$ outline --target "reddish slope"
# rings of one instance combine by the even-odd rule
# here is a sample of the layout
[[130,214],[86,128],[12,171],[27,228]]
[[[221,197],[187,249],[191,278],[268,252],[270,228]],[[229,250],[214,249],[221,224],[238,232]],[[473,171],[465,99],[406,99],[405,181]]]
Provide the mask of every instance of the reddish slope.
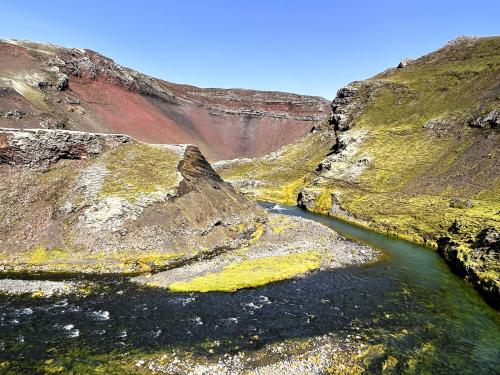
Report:
[[[0,127],[63,127],[69,129],[129,134],[141,140],[156,143],[193,143],[198,145],[208,158],[212,160],[259,156],[268,153],[296,140],[309,132],[314,123],[327,115],[330,104],[323,98],[298,95],[286,93],[235,89],[204,89],[186,85],[179,85],[152,78],[118,65],[111,60],[90,50],[68,49],[56,46],[13,41],[0,41]],[[60,85],[67,77],[69,86]]]

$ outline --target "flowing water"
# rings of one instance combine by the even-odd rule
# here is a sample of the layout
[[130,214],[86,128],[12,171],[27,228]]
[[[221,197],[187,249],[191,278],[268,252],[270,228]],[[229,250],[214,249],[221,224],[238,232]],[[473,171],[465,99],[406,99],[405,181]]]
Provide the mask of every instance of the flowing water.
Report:
[[[255,350],[269,343],[329,334],[342,340],[353,336],[364,339],[368,345],[383,344],[386,352],[398,359],[401,369],[414,369],[416,373],[445,374],[500,374],[500,314],[488,306],[467,283],[452,274],[434,251],[357,227],[332,218],[313,214],[291,207],[262,203],[269,210],[313,219],[333,228],[345,236],[382,250],[384,257],[374,264],[311,273],[305,277],[269,285],[263,288],[243,290],[236,293],[176,294],[153,288],[142,287],[118,278],[99,278],[88,295],[44,298],[12,297],[0,296],[0,370],[23,373],[33,373],[41,369],[40,365],[55,358],[67,368],[89,369],[123,353],[153,353],[180,347],[204,356]],[[209,353],[206,345],[210,342],[217,342],[217,346],[212,345]],[[249,340],[257,334],[260,340]]]

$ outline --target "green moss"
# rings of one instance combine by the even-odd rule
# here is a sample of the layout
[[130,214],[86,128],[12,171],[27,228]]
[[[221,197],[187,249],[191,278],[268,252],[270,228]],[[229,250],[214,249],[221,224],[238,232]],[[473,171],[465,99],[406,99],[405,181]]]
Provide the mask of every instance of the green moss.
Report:
[[45,112],[49,112],[50,110],[49,106],[45,102],[43,94],[40,90],[32,87],[27,84],[17,77],[14,77],[11,81],[13,88],[29,101],[35,106],[39,109]]
[[230,232],[241,233],[246,229],[246,225],[243,223],[237,223],[239,224],[234,224],[229,227]]
[[273,282],[288,279],[315,269],[319,268],[320,262],[320,255],[316,252],[307,252],[287,255],[261,258],[243,261],[226,267],[220,272],[194,278],[193,280],[186,282],[178,282],[170,285],[169,289],[175,292],[209,292],[213,291],[234,292],[239,289],[261,286]]
[[143,251],[131,250],[127,251],[123,250],[113,253],[97,252],[91,253],[81,252],[74,250],[52,248],[48,248],[43,245],[38,245],[32,251],[20,256],[13,256],[0,259],[3,266],[10,270],[24,272],[41,271],[55,273],[98,273],[143,274],[167,267],[182,259],[185,255],[181,253],[172,253],[157,251]]
[[104,182],[99,194],[102,197],[110,197],[114,196],[134,200],[141,194],[150,194],[159,191],[164,192],[168,192],[177,187],[179,182],[178,165],[182,157],[182,155],[172,150],[154,145],[141,144],[126,145],[110,150],[104,157],[108,173],[105,178]]

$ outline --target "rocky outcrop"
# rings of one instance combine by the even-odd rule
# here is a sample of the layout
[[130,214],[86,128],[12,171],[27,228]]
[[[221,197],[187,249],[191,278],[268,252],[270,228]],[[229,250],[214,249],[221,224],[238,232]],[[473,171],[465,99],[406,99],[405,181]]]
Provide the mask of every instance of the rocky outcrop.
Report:
[[[493,273],[500,274],[500,234],[498,230],[489,226],[479,232],[470,246],[465,246],[452,238],[447,236],[441,237],[438,241],[438,251],[454,271],[469,280],[485,297],[495,308],[500,309],[500,282],[490,275]],[[450,234],[456,234],[461,230],[455,222],[455,228],[450,228]],[[489,277],[485,276],[489,273]]]
[[498,128],[500,124],[500,109],[494,109],[484,116],[473,119],[469,122],[469,126],[476,128],[487,128],[485,127],[494,128]]
[[190,145],[150,145],[139,142],[127,136],[51,130],[16,131],[3,130],[0,134],[0,205],[0,252],[5,255],[0,262],[1,269],[30,271],[35,270],[77,272],[140,272],[167,267],[174,262],[182,262],[201,253],[208,254],[242,246],[249,238],[257,223],[266,220],[262,210],[238,194],[214,172],[197,147]]
[[413,60],[413,59],[406,58],[402,60],[401,60],[397,67],[399,69],[403,69],[407,67]]
[[368,80],[364,81],[355,81],[338,90],[337,94],[331,104],[330,123],[333,127],[335,131],[345,131],[351,128],[354,124],[357,118],[362,114],[378,92],[384,89],[401,90],[405,90],[405,86],[400,84],[383,80]]
[[106,148],[115,147],[121,144],[132,142],[132,138],[125,135],[102,134],[79,132],[38,130],[36,129],[26,130],[4,129],[0,128],[0,164],[6,164],[18,166],[20,165],[32,167],[46,168],[51,164],[63,159],[83,159],[90,156],[98,154]]
[[307,96],[288,93],[237,89],[208,89],[176,84],[153,78],[122,66],[92,50],[69,48],[10,40],[0,41],[0,112],[21,111],[27,115],[0,116],[0,127],[21,128],[60,128],[93,132],[122,133],[150,143],[195,143],[210,160],[230,159],[238,157],[253,157],[266,154],[309,133],[314,124],[328,115],[329,102],[320,97]]
[[353,82],[347,86],[339,89],[336,96],[332,102],[331,107],[331,111],[330,122],[334,127],[335,130],[345,131],[349,128],[352,122],[354,115],[353,110],[356,105],[352,105],[352,101],[359,88],[359,83]]

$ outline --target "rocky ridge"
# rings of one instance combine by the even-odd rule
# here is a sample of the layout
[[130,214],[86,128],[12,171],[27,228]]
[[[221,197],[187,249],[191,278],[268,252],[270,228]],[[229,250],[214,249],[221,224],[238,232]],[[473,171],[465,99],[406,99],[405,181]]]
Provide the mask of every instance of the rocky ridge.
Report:
[[0,48],[0,126],[12,128],[39,128],[79,130],[92,132],[123,133],[151,143],[194,143],[212,160],[261,155],[274,150],[307,134],[316,122],[326,116],[328,111],[328,103],[324,98],[285,93],[238,89],[215,89],[176,84],[154,78],[122,66],[92,50],[71,48],[13,40],[1,40]]
[[265,220],[263,212],[252,203],[240,196],[214,172],[197,147],[190,145],[148,145],[123,135],[94,134],[56,130],[35,130],[25,131],[2,129],[0,133],[0,198],[1,206],[0,247],[2,270],[37,270],[71,272],[137,272],[164,267],[173,262],[178,262],[196,255],[240,246],[246,242],[258,222]]

